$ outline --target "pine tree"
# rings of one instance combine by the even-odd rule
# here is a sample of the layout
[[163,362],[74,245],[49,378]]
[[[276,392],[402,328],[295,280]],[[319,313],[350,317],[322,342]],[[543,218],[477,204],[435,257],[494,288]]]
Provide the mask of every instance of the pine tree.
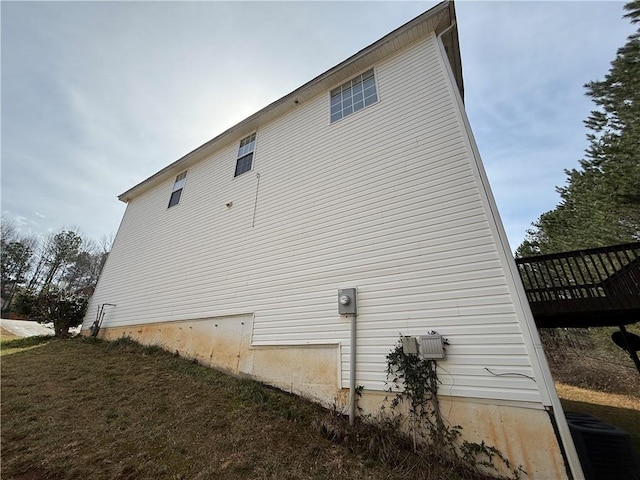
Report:
[[[568,178],[565,186],[557,188],[562,202],[553,210],[542,214],[516,252],[520,256],[549,253],[623,243],[640,240],[640,27],[618,51],[604,80],[588,82],[585,86],[587,93],[597,107],[584,122],[589,131],[587,135],[589,145],[578,169],[564,170]],[[640,23],[640,0],[635,0],[625,5],[626,17],[633,23]]]

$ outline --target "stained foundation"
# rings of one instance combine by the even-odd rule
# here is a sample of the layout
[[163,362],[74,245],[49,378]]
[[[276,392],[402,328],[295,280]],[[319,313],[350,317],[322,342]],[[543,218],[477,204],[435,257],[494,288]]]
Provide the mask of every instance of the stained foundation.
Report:
[[200,363],[237,375],[247,376],[289,392],[309,398],[326,406],[330,406],[339,388],[338,345],[266,346],[251,346],[252,320],[251,314],[234,316],[171,322],[161,322],[142,325],[101,328],[99,338],[110,340],[126,337],[146,345],[156,345],[185,357],[195,359]]
[[[119,327],[102,328],[98,337],[109,340],[127,337],[146,345],[157,345],[167,350],[235,375],[247,376],[286,391],[306,397],[328,407],[336,407],[348,412],[349,391],[340,386],[339,345],[251,346],[252,315],[235,316]],[[549,414],[539,405],[510,404],[480,399],[449,397],[442,396],[440,400],[441,411],[449,424],[462,426],[462,437],[471,442],[482,442],[495,447],[516,467],[520,465],[528,474],[522,478],[543,479],[568,479],[565,466]],[[385,402],[386,392],[364,391],[358,401],[361,413],[376,416]],[[89,334],[87,329],[82,334]]]

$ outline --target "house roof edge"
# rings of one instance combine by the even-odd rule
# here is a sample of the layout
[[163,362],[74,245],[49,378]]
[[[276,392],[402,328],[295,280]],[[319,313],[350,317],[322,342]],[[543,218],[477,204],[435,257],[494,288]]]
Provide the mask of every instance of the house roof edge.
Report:
[[[453,25],[454,29],[442,36],[461,95],[463,95],[462,73],[457,30],[455,26],[455,10],[453,0],[446,0],[436,5],[318,76],[236,124],[118,196],[119,200],[126,203],[149,189],[179,173],[205,158],[227,143],[253,131],[259,126],[295,108],[302,102],[339,83],[342,75],[346,81],[350,75],[350,70],[366,62],[374,63],[371,59],[376,52],[400,37],[408,37],[407,33],[431,22],[435,25],[429,30],[437,34]],[[396,51],[413,42],[408,42],[393,50]]]

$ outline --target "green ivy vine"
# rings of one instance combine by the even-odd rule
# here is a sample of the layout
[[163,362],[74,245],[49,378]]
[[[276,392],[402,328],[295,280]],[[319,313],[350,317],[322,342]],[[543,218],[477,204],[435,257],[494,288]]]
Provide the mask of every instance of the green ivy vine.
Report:
[[458,461],[480,472],[490,470],[498,474],[497,459],[510,472],[510,476],[505,478],[519,479],[525,472],[521,466],[513,467],[508,459],[496,448],[488,445],[483,441],[479,443],[470,442],[461,439],[462,426],[451,426],[444,418],[441,412],[438,396],[438,388],[441,383],[438,378],[436,360],[423,358],[417,354],[405,353],[401,335],[399,341],[387,356],[387,379],[391,385],[387,391],[394,395],[390,403],[391,409],[398,414],[399,407],[403,404],[407,405],[409,427],[415,453],[420,448],[432,448],[434,452],[450,461]]

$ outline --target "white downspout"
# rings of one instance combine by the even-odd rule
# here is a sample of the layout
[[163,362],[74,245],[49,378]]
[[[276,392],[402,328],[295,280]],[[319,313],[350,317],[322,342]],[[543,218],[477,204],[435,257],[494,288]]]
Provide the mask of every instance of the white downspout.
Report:
[[437,35],[437,37],[441,42],[441,37],[446,33],[447,33],[455,27],[456,27],[457,23],[455,20],[454,20],[449,27],[448,27]]

